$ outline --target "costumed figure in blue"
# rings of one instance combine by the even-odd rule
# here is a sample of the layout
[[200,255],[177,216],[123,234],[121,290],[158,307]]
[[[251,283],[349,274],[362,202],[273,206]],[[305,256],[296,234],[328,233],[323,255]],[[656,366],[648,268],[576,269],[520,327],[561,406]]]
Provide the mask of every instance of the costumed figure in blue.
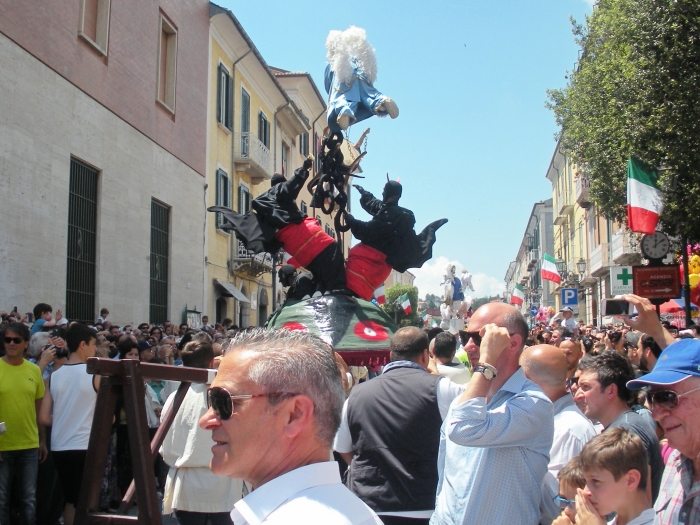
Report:
[[351,125],[376,115],[381,117],[389,115],[393,120],[399,113],[396,103],[390,98],[377,91],[373,85],[376,79],[377,69],[375,51],[367,41],[365,29],[352,26],[344,31],[333,30],[329,33],[326,43],[328,64],[325,73],[325,88],[329,96],[327,115],[327,120],[330,130],[336,132],[347,129]]
[[456,267],[451,263],[447,266],[442,285],[444,285],[444,300],[441,306],[441,311],[442,319],[441,328],[452,333],[456,333],[463,328],[463,319],[460,315],[460,310],[464,300],[464,294],[462,290],[462,281],[456,275]]

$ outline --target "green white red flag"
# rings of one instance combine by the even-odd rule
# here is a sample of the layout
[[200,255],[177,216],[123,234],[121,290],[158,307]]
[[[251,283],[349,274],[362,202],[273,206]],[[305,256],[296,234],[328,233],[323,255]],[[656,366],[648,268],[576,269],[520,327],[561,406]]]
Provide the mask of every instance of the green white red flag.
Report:
[[524,299],[524,290],[522,285],[516,284],[511,295],[511,304],[518,306],[522,306]]
[[374,291],[374,296],[378,304],[382,305],[385,304],[386,300],[385,295],[385,286],[383,283],[381,286]]
[[637,158],[633,157],[628,160],[627,175],[627,212],[629,229],[633,232],[651,234],[655,232],[659,217],[663,209],[663,201],[662,194],[658,186],[658,172]]
[[548,254],[544,252],[543,256],[541,268],[541,278],[544,280],[548,280],[553,282],[557,284],[561,283],[561,277],[556,267],[556,262],[554,258]]
[[402,307],[406,315],[410,314],[412,310],[412,308],[408,294],[403,294],[401,298],[402,303]]
[[424,324],[427,325],[429,321],[429,315],[427,311],[428,310],[424,311],[423,316],[422,314],[422,319]]

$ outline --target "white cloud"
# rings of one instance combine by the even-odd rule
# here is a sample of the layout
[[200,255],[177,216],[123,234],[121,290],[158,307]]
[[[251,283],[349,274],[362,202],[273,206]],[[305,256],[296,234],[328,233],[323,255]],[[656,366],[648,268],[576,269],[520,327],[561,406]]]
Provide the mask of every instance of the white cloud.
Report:
[[[425,263],[422,268],[409,270],[416,276],[414,284],[419,290],[419,297],[423,298],[428,294],[433,294],[441,297],[443,294],[443,286],[439,285],[443,281],[443,277],[448,264],[455,264],[458,276],[465,266],[458,261],[454,260],[450,260],[444,256],[440,256]],[[465,291],[465,295],[469,295],[473,298],[492,296],[503,293],[506,289],[505,284],[502,280],[489,276],[483,273],[472,273],[472,283],[474,287],[474,292],[469,291]]]

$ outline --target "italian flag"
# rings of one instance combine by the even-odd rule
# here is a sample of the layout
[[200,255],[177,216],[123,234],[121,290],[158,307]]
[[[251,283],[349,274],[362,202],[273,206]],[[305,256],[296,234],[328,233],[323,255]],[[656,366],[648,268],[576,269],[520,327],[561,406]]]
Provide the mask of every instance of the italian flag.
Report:
[[426,326],[428,324],[429,320],[429,316],[427,310],[423,313],[422,318],[423,322]]
[[374,296],[378,304],[385,304],[386,300],[385,295],[385,287],[386,286],[382,285],[374,291]]
[[627,175],[627,213],[629,229],[633,232],[651,234],[655,232],[659,217],[663,209],[663,201],[661,192],[658,187],[658,175],[655,169],[645,164],[639,159],[633,157],[628,160]]
[[405,314],[407,315],[411,313],[412,309],[408,294],[403,294],[401,298],[402,303],[401,305],[403,309]]
[[544,253],[542,262],[541,271],[541,278],[544,280],[548,280],[558,284],[561,282],[561,278],[557,270],[556,265],[555,259],[547,253]]
[[524,293],[523,286],[519,284],[516,284],[514,289],[511,295],[511,304],[519,306],[523,305],[524,297]]

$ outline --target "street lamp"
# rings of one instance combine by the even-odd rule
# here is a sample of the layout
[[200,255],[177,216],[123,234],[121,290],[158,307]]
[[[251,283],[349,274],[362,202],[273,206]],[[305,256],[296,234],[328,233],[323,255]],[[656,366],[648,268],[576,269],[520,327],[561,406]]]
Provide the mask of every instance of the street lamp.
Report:
[[567,265],[565,261],[561,259],[557,259],[555,263],[556,265],[557,270],[560,275],[563,279],[565,273],[567,269]]
[[580,279],[585,275],[587,265],[585,260],[581,257],[578,262],[576,264]]

